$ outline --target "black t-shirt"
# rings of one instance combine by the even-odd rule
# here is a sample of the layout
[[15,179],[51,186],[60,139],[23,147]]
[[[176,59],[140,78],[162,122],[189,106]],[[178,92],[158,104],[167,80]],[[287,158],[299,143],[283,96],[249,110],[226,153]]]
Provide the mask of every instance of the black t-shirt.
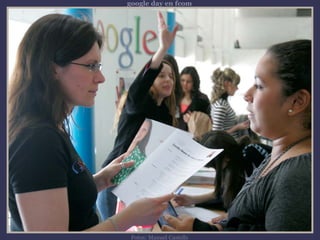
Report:
[[35,128],[24,130],[9,147],[9,204],[14,230],[19,230],[23,231],[23,228],[15,197],[15,194],[50,189],[66,187],[68,192],[69,210],[69,231],[79,231],[90,227],[98,223],[98,218],[94,210],[94,206],[97,195],[97,190],[92,175],[85,166],[76,152],[67,136],[53,127],[46,125],[42,125]]

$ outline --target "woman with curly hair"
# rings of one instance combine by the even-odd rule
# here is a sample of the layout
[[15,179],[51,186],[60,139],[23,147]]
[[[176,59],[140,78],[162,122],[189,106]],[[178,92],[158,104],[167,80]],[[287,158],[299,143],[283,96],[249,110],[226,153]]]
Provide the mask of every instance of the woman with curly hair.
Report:
[[222,130],[226,131],[234,137],[239,138],[238,131],[249,127],[249,121],[238,123],[237,117],[235,112],[228,101],[228,97],[234,95],[238,88],[238,84],[240,83],[240,77],[234,70],[230,68],[226,68],[222,70],[218,67],[213,73],[212,79],[213,85],[211,100],[211,117],[213,121],[213,130]]

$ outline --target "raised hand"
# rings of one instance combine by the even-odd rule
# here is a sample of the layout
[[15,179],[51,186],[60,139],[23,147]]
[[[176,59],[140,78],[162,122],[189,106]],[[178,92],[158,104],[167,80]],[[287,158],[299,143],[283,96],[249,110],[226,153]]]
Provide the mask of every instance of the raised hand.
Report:
[[159,11],[157,15],[158,17],[158,22],[159,40],[159,48],[162,48],[166,50],[169,49],[169,48],[172,43],[179,28],[178,25],[176,25],[171,33],[168,29],[168,27],[161,12]]
[[158,18],[158,32],[159,45],[158,49],[152,58],[152,61],[150,67],[155,69],[159,67],[163,58],[167,52],[174,39],[179,28],[177,24],[174,28],[172,32],[169,31],[167,25],[161,12],[158,12],[157,16]]

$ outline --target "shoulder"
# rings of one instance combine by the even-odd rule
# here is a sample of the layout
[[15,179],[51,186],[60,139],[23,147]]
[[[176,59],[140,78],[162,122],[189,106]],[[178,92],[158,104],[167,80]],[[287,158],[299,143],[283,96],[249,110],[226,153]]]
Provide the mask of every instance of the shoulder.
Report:
[[288,189],[291,185],[291,188],[296,188],[304,186],[311,186],[312,165],[311,158],[311,153],[307,153],[294,157],[288,159],[280,165],[277,174],[275,181],[280,188],[284,190]]
[[215,106],[224,106],[229,105],[228,101],[225,99],[221,98],[219,99],[212,104]]
[[225,108],[226,110],[229,106],[228,102],[227,101],[223,99],[220,99],[216,101],[212,104],[212,110],[215,111],[225,111]]
[[70,166],[71,154],[68,148],[67,143],[59,133],[58,131],[51,127],[45,126],[41,126],[34,128],[25,130],[21,135],[18,142],[17,141],[10,146],[9,153],[9,171],[10,181],[15,192],[27,192],[46,189],[54,187],[61,187],[66,185],[66,175]]
[[[267,229],[274,229],[278,230],[281,229],[296,230],[301,229],[303,230],[310,229],[312,194],[312,179],[311,154],[310,153],[287,159],[279,168],[273,179],[270,179],[269,183],[273,186],[273,190],[269,192],[265,187],[265,193],[271,196],[269,209],[270,213],[270,219],[267,224]],[[273,219],[275,215],[279,217],[277,221]]]
[[31,139],[38,142],[38,144],[42,144],[46,145],[46,143],[50,143],[51,146],[54,143],[62,143],[65,141],[64,137],[62,131],[60,134],[59,130],[53,127],[48,125],[43,125],[45,126],[41,126],[31,129],[28,130],[31,131],[30,138]]
[[38,125],[31,127],[30,127],[23,129],[14,142],[39,141],[41,144],[41,141],[45,142],[57,140],[61,139],[61,135],[58,130],[57,128],[48,124],[38,124]]
[[312,156],[311,153],[306,153],[301,155],[300,155],[287,159],[284,163],[285,167],[287,165],[288,169],[289,167],[291,171],[288,172],[303,172],[311,170],[311,160]]
[[36,156],[49,156],[57,153],[63,152],[66,146],[65,140],[58,130],[53,127],[49,125],[40,125],[35,127],[26,129],[20,133],[16,140],[9,146],[9,150],[10,158],[17,156],[27,155],[31,157],[36,158]]
[[205,94],[201,92],[198,92],[197,97],[199,100],[206,101],[210,102],[208,96]]

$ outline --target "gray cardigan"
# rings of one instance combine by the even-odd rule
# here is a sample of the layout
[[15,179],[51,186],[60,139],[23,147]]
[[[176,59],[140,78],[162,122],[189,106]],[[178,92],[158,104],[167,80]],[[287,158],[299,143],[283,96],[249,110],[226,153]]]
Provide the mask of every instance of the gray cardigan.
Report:
[[[276,167],[264,177],[260,178],[258,177],[263,168],[271,158],[266,158],[256,170],[252,174],[234,200],[228,212],[228,218],[223,227],[227,231],[311,231],[312,207],[312,177],[312,156],[310,152],[302,155],[288,159],[280,164]],[[215,227],[196,219],[193,226],[193,231],[218,231]]]

